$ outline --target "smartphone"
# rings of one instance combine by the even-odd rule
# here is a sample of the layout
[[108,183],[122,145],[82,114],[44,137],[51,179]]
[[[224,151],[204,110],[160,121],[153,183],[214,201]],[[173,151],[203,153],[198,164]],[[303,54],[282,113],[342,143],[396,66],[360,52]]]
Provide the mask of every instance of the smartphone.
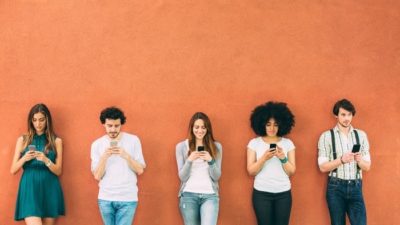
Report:
[[201,152],[199,151],[204,151],[205,150],[204,146],[199,146],[197,147],[197,151]]
[[361,148],[360,144],[355,144],[354,146],[353,144],[352,153],[358,153],[360,150],[360,146]]
[[36,151],[36,146],[34,145],[28,145],[29,152],[30,151]]
[[276,146],[278,146],[274,143],[271,143],[270,146],[271,151],[275,151],[276,150]]
[[118,145],[118,141],[111,141],[110,143],[110,147],[116,147]]

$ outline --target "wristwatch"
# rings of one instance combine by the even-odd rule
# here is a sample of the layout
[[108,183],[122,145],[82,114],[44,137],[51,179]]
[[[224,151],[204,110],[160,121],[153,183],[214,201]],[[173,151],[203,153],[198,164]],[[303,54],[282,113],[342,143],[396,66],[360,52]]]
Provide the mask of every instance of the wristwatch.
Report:
[[284,164],[288,162],[288,158],[286,157],[283,159],[278,159],[280,160],[282,164]]
[[52,164],[51,160],[49,160],[44,164],[48,167]]

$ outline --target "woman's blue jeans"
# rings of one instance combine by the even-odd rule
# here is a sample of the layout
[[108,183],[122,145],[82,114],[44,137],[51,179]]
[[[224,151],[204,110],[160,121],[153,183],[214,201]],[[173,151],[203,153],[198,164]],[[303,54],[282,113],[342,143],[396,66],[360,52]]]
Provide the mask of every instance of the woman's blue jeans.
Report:
[[216,225],[217,223],[219,208],[219,197],[215,194],[205,194],[197,193],[183,192],[180,198],[180,202],[179,206],[185,225]]
[[331,221],[331,225],[345,225],[346,220],[345,218],[347,212],[351,225],[366,225],[366,210],[362,192],[362,180],[344,180],[337,178],[333,177],[329,177],[328,182],[326,196],[327,201],[329,209]]
[[100,211],[104,225],[131,225],[134,217],[137,206],[137,201],[123,202],[125,201],[110,201],[102,200],[98,199],[98,203]]

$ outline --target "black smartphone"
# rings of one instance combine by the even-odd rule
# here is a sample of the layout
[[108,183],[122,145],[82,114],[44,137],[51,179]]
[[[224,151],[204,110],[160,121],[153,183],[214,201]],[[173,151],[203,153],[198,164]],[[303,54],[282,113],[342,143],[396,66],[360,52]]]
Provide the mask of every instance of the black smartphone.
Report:
[[199,146],[197,147],[197,151],[201,152],[199,151],[204,151],[205,150],[204,146]]
[[360,150],[360,146],[361,148],[360,144],[355,144],[354,146],[353,144],[352,153],[358,153]]
[[271,143],[270,145],[270,149],[274,149],[272,150],[271,151],[277,150],[276,149],[276,144],[275,143]]

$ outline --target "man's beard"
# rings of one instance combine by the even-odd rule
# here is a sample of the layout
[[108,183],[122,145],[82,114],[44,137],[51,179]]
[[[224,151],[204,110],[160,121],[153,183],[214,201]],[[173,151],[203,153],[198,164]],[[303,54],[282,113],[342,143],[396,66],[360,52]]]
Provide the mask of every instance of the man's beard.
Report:
[[108,135],[110,138],[114,138],[118,137],[119,133],[120,132],[109,132]]

